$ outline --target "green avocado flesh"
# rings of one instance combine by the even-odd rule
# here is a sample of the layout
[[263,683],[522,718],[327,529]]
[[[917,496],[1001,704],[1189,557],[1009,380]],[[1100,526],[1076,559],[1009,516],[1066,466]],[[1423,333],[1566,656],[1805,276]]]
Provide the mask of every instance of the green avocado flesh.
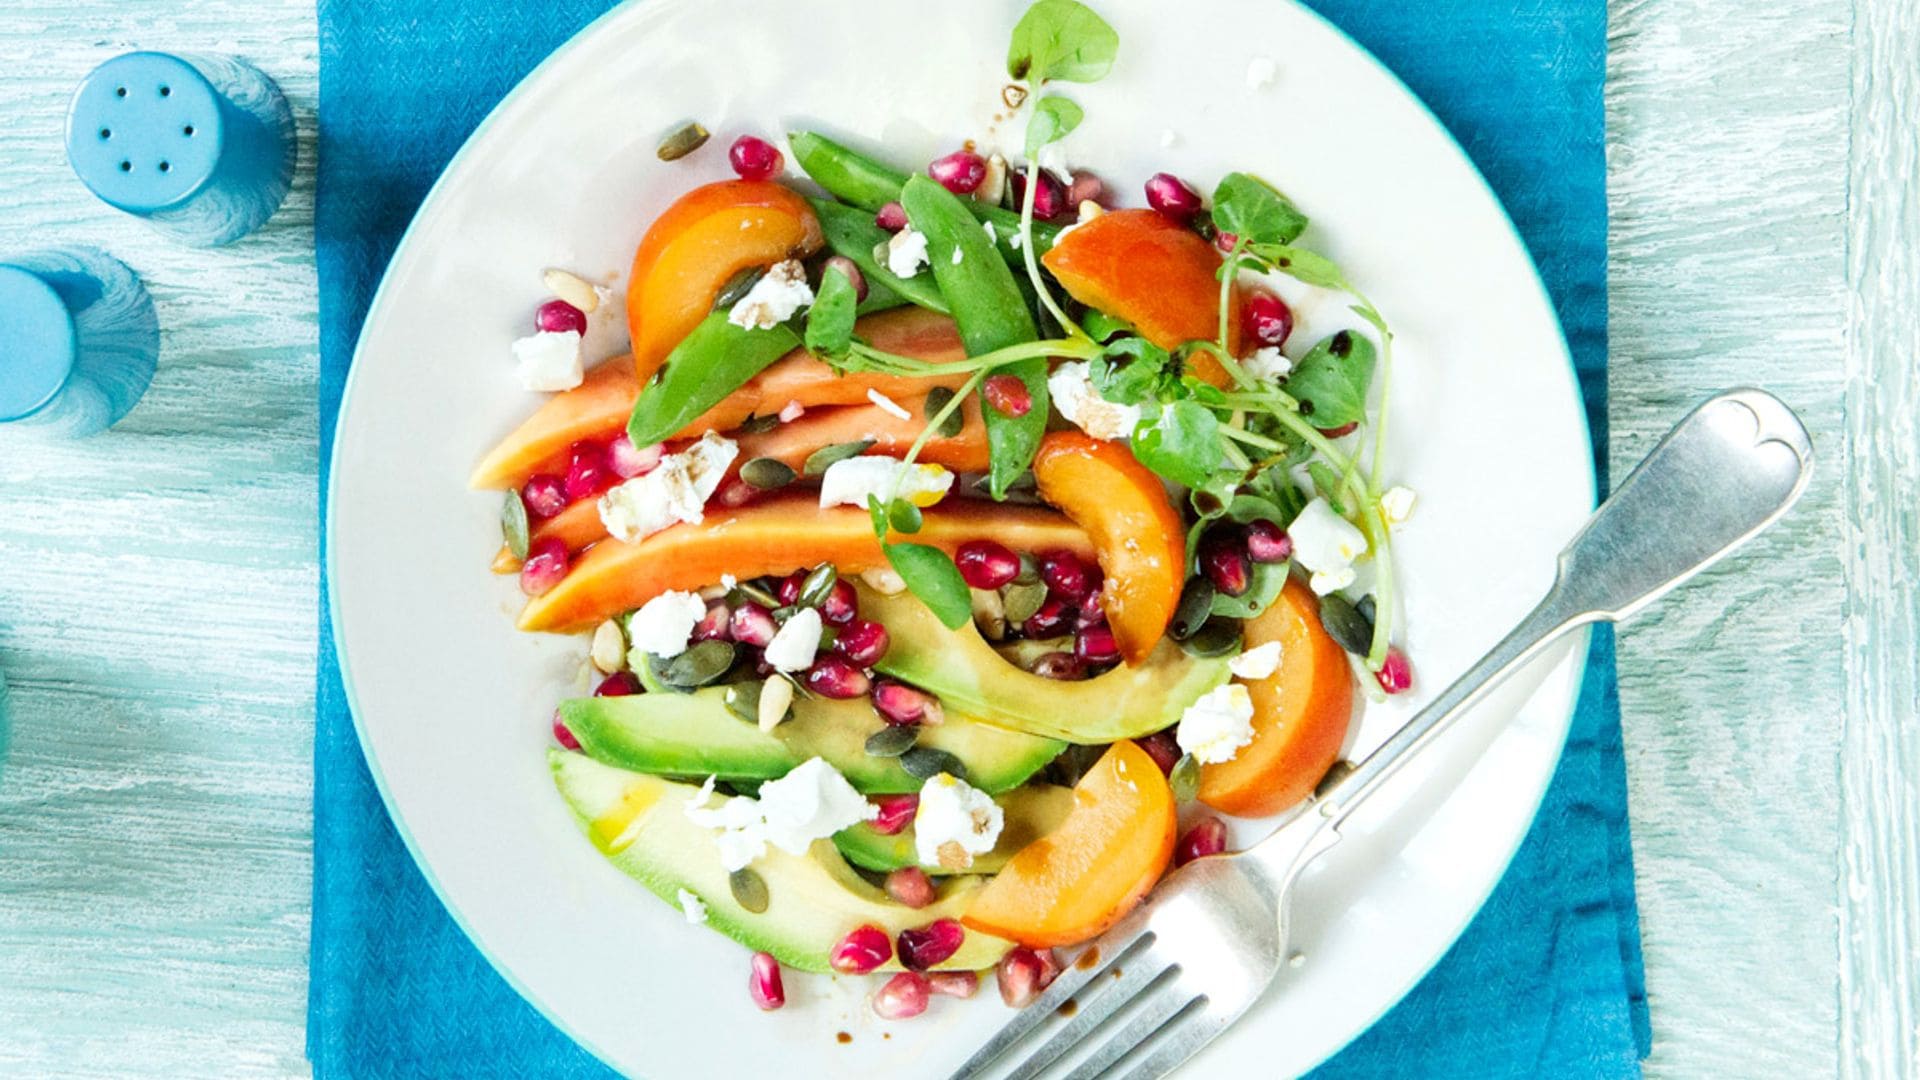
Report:
[[[607,766],[578,753],[556,749],[548,752],[555,783],[594,845],[618,868],[677,909],[680,889],[694,893],[707,907],[707,924],[753,950],[769,952],[785,966],[804,971],[828,972],[832,950],[853,928],[874,925],[893,937],[905,929],[924,926],[940,918],[959,919],[986,879],[968,876],[946,881],[933,904],[916,910],[893,901],[848,866],[830,841],[818,841],[801,857],[772,847],[751,866],[765,882],[769,905],[763,913],[748,912],[734,899],[713,830],[694,824],[684,814],[685,803],[699,791],[696,787]],[[1013,946],[1006,940],[969,930],[959,950],[940,967],[949,970],[979,970],[993,966]],[[897,959],[882,970],[899,970]]]
[[986,642],[972,623],[950,631],[911,593],[886,596],[858,585],[861,616],[880,622],[890,634],[890,648],[876,666],[879,671],[937,694],[951,715],[957,711],[990,723],[1040,736],[1082,744],[1100,744],[1144,736],[1174,725],[1188,706],[1229,678],[1228,657],[1195,658],[1164,638],[1140,667],[1121,666],[1082,682],[1052,680],[1027,672],[1007,661]]
[[[724,687],[711,687],[687,693],[665,692],[570,700],[560,706],[561,717],[588,756],[607,764],[650,774],[742,781],[775,780],[816,755],[841,772],[856,789],[869,795],[918,792],[923,781],[906,772],[897,758],[870,756],[863,747],[867,738],[886,725],[866,699],[840,700],[801,696],[793,702],[793,718],[766,733],[726,708]],[[1057,757],[1063,743],[982,723],[949,709],[942,724],[922,727],[918,745],[948,752],[962,762],[970,784],[991,794],[1016,787]]]
[[[1073,808],[1073,788],[1041,784],[1020,788],[995,796],[1004,813],[1004,826],[993,851],[975,857],[962,874],[991,874],[999,871],[1013,854],[1057,828]],[[838,832],[832,840],[847,861],[871,871],[884,872],[916,865],[935,875],[956,872],[933,863],[923,863],[917,858],[915,829],[911,823],[897,834],[884,835],[875,831],[871,824],[862,823]]]

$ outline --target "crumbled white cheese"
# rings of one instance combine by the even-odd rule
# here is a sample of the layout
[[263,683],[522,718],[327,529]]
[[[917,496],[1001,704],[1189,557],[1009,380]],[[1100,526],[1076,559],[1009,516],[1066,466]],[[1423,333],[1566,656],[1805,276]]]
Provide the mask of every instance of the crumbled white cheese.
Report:
[[727,320],[734,325],[749,329],[771,329],[791,318],[801,309],[814,302],[814,294],[807,281],[805,268],[799,261],[789,259],[773,265],[731,309]]
[[1269,56],[1256,56],[1249,63],[1246,75],[1247,84],[1250,89],[1261,90],[1273,84],[1278,72],[1277,63]]
[[904,421],[909,421],[913,418],[911,412],[877,389],[869,388],[867,392],[868,400],[877,407],[898,419]]
[[569,330],[560,332],[544,331],[513,341],[512,349],[521,383],[528,391],[553,392],[569,390],[579,386],[584,378],[584,366],[581,351],[582,334]]
[[1177,731],[1177,742],[1181,749],[1202,763],[1215,764],[1231,760],[1240,749],[1252,741],[1254,708],[1248,689],[1240,683],[1229,683],[1208,692],[1183,712]]
[[879,455],[866,455],[841,460],[831,465],[821,478],[819,504],[822,508],[838,505],[849,505],[866,508],[869,495],[884,500],[891,493],[921,507],[931,506],[943,499],[954,483],[954,475],[942,466],[930,464],[916,464],[906,468],[903,476],[901,463],[895,459]]
[[665,455],[655,469],[616,486],[600,498],[598,506],[600,516],[611,537],[631,543],[678,522],[697,523],[703,520],[706,500],[714,493],[739,451],[735,442],[710,431],[699,441],[680,453]]
[[720,578],[719,583],[725,590],[730,591],[734,589],[738,583],[737,579],[734,574],[727,573],[723,573]]
[[956,245],[952,253],[950,261],[952,265],[960,265],[963,261],[963,249]]
[[1253,378],[1268,381],[1275,381],[1289,374],[1293,365],[1277,346],[1268,346],[1259,349],[1241,362],[1244,370]]
[[651,599],[628,618],[628,631],[630,666],[638,670],[644,670],[646,657],[673,658],[685,651],[694,629],[706,612],[706,603],[694,593],[670,590]]
[[1168,128],[1163,130],[1160,136],[1160,144],[1162,148],[1170,149],[1177,145],[1179,141],[1179,135],[1174,129]]
[[763,655],[766,662],[780,672],[793,672],[805,670],[813,664],[822,634],[822,621],[818,611],[810,607],[803,607],[793,613],[779,629],[765,647]]
[[1381,512],[1388,526],[1397,528],[1405,523],[1411,515],[1418,496],[1411,488],[1396,485],[1385,492],[1381,497]]
[[1004,811],[992,798],[961,780],[943,772],[925,780],[914,822],[917,857],[921,864],[954,871],[971,868],[974,856],[992,852],[1004,825]]
[[1024,250],[1025,242],[1025,233],[1020,230],[1015,230],[1010,235],[1009,240],[1009,244],[1012,249],[1017,251]]
[[998,235],[991,221],[983,221],[982,224],[985,234],[990,243],[998,244]]
[[1061,415],[1094,438],[1110,440],[1129,438],[1141,420],[1141,409],[1136,405],[1120,405],[1109,402],[1099,396],[1091,381],[1089,363],[1081,361],[1060,364],[1048,377],[1048,388],[1052,402]]
[[678,904],[688,922],[696,925],[706,923],[708,916],[707,905],[696,894],[685,888],[679,888],[677,895]]
[[1350,586],[1356,578],[1351,564],[1368,551],[1368,541],[1360,530],[1335,512],[1325,498],[1314,498],[1286,530],[1293,543],[1293,559],[1311,573],[1309,583],[1315,594],[1322,595]]
[[907,278],[915,276],[922,267],[930,264],[926,236],[913,228],[906,227],[891,236],[887,243],[887,263],[889,271],[898,277]]
[[685,815],[698,826],[719,830],[718,841],[723,868],[730,872],[744,868],[764,854],[769,843],[791,854],[804,855],[814,841],[827,838],[842,829],[878,816],[879,808],[857,792],[838,771],[817,756],[790,771],[786,776],[762,785],[758,797],[736,796],[715,807],[709,807],[715,787],[713,778],[686,804]]
[[1270,677],[1278,668],[1281,659],[1282,645],[1278,640],[1268,642],[1248,650],[1229,660],[1229,670],[1234,676],[1245,679],[1258,680]]

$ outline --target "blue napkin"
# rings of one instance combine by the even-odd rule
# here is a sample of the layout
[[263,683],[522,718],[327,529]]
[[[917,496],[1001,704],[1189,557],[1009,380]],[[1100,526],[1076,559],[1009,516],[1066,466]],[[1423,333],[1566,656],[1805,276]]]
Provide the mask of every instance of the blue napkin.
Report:
[[[1608,1077],[1635,1075],[1651,1040],[1639,960],[1611,635],[1597,634],[1571,739],[1539,817],[1504,880],[1455,947],[1398,1006],[1315,1075],[1327,1077],[1505,1076]],[[317,1077],[608,1076],[608,1072],[522,1001],[457,929],[408,856],[379,801],[353,732],[329,626],[322,625],[317,701],[314,888],[308,1050]],[[1414,5],[1381,0],[1316,0],[1315,6],[1398,72],[1461,140],[1511,211],[1553,294],[1582,378],[1603,477],[1605,464],[1605,214],[1601,90],[1605,45],[1605,0],[1447,0]],[[317,232],[322,314],[321,461],[329,460],[334,421],[360,322],[394,246],[435,176],[491,106],[554,47],[609,6],[606,0],[472,0],[458,5],[405,0],[318,0],[321,55],[320,150]]]

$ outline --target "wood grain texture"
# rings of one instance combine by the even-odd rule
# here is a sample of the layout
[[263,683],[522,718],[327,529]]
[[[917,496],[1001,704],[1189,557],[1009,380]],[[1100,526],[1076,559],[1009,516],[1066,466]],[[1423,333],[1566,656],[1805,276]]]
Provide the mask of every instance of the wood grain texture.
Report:
[[[0,26],[0,252],[51,242],[85,242],[112,250],[144,277],[165,330],[159,372],[147,396],[115,430],[88,441],[38,444],[0,433],[0,660],[12,684],[14,743],[0,779],[0,1076],[281,1076],[302,1074],[310,857],[311,704],[315,622],[316,296],[312,249],[312,108],[316,98],[317,49],[310,1],[8,0]],[[277,78],[301,117],[301,174],[289,200],[263,232],[215,252],[183,249],[92,198],[66,166],[62,140],[66,101],[87,71],[112,54],[142,48],[239,54]]]

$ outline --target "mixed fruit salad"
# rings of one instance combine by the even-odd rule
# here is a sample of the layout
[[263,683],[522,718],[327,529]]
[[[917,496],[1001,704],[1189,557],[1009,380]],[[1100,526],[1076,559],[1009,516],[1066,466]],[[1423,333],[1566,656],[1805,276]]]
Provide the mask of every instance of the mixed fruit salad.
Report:
[[[590,840],[615,865],[685,914],[752,949],[750,991],[764,1009],[785,1003],[782,970],[883,974],[872,1008],[891,1020],[919,1014],[937,994],[970,996],[991,969],[1008,1004],[1030,1001],[1058,968],[1053,949],[1091,940],[1137,904],[1173,866],[1225,850],[1225,816],[1275,816],[1306,799],[1341,754],[1358,688],[1383,695],[1407,690],[1411,669],[1393,642],[1392,532],[1411,510],[1412,492],[1386,485],[1382,420],[1393,346],[1388,325],[1331,261],[1298,243],[1308,218],[1273,186],[1244,172],[1220,178],[1209,201],[1170,173],[1151,176],[1135,209],[1091,173],[1042,167],[1083,116],[1059,85],[1103,78],[1119,46],[1111,26],[1075,0],[1038,0],[1015,28],[1003,98],[1027,117],[1021,164],[971,143],[911,173],[813,132],[789,132],[786,152],[750,134],[731,144],[736,179],[694,187],[657,215],[632,259],[623,312],[632,354],[585,367],[588,323],[623,314],[610,292],[555,270],[533,334],[513,344],[522,381],[553,396],[482,459],[472,485],[506,491],[498,571],[519,574],[524,631],[588,634],[598,686],[554,713],[551,772]],[[1357,328],[1299,341],[1281,286],[1341,297]],[[660,144],[663,160],[696,153],[708,134],[691,123]]]

